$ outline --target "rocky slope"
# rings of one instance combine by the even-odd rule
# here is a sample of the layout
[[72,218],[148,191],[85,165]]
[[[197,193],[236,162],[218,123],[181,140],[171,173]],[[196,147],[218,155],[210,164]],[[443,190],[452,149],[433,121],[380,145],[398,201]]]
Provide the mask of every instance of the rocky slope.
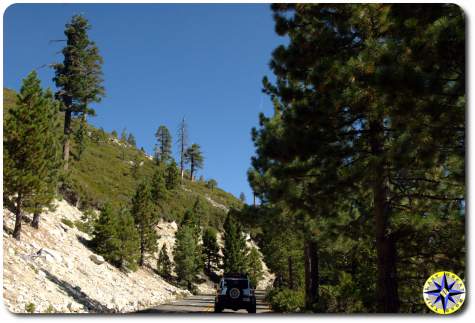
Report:
[[63,223],[65,219],[72,221],[80,220],[82,214],[79,210],[63,201],[56,201],[56,211],[44,214],[41,219],[40,229],[36,230],[24,223],[22,241],[16,241],[10,235],[14,222],[14,217],[11,212],[4,210],[3,226],[4,277],[3,275],[4,302],[9,310],[16,313],[33,312],[58,312],[62,313],[105,312],[132,312],[160,304],[179,297],[190,295],[188,291],[177,288],[164,281],[150,269],[141,269],[132,273],[125,273],[105,262],[86,247],[82,241],[89,239],[88,235]]
[[[159,250],[162,248],[163,244],[166,244],[169,252],[169,256],[172,261],[173,257],[172,251],[174,247],[175,243],[175,234],[178,228],[177,224],[174,222],[169,222],[161,221],[157,227],[157,232],[160,238],[158,242]],[[263,268],[263,276],[261,280],[258,284],[257,289],[264,290],[271,286],[275,278],[275,276],[270,272],[268,268],[264,262],[262,262]],[[203,277],[205,282],[197,286],[199,293],[206,294],[210,294],[214,293],[214,285],[207,277]],[[259,250],[259,248],[251,238],[248,234],[246,238],[246,243],[248,248],[255,247]],[[222,249],[224,245],[223,237],[222,233],[218,233],[218,243]],[[155,268],[156,264],[151,262],[150,261],[149,265]],[[155,255],[155,259],[158,257]],[[212,203],[217,203],[213,201]]]

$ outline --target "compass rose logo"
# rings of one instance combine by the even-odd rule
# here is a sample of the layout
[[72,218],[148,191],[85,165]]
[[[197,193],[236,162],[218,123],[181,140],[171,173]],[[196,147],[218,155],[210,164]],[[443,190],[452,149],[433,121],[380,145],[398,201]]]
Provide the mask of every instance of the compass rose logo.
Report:
[[431,310],[439,314],[450,314],[461,308],[465,298],[465,287],[463,281],[456,275],[450,272],[443,271],[436,273],[428,278],[423,289],[423,297],[426,304]]

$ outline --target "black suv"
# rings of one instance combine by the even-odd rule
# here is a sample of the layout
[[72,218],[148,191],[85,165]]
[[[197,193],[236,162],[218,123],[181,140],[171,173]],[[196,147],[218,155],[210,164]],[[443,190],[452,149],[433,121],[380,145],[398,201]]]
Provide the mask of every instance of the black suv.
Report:
[[256,313],[256,299],[254,291],[251,286],[248,276],[245,274],[225,274],[221,279],[217,289],[215,301],[214,311],[218,313],[222,312],[225,308],[234,310],[245,309],[250,313]]

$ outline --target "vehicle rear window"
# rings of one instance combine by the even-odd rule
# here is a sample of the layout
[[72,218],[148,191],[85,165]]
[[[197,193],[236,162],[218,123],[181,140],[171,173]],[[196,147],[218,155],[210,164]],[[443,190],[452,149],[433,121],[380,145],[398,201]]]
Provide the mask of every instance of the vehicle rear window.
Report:
[[247,289],[248,287],[248,281],[244,279],[225,279],[224,282],[224,287],[233,288]]

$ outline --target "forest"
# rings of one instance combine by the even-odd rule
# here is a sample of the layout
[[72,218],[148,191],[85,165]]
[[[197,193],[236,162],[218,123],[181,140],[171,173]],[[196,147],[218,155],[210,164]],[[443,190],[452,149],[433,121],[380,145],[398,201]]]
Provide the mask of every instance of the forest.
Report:
[[273,102],[274,112],[271,116],[259,115],[259,126],[251,131],[256,150],[248,174],[249,182],[261,203],[257,206],[248,206],[237,213],[262,247],[266,262],[277,278],[269,297],[273,307],[282,311],[411,313],[429,311],[421,295],[425,280],[436,271],[448,270],[464,278],[465,272],[465,23],[463,11],[455,5],[437,4],[272,4],[276,33],[290,40],[273,51],[270,65],[276,80],[263,79],[263,90]]

